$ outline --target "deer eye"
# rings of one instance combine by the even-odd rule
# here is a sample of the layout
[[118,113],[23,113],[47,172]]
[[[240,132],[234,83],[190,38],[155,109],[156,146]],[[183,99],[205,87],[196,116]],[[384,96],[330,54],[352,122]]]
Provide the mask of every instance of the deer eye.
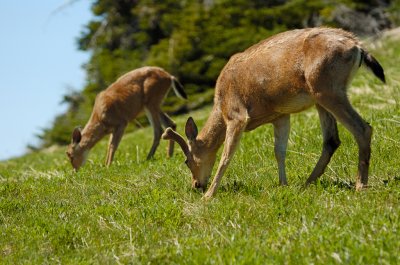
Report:
[[187,158],[184,162],[187,166],[188,164],[188,160]]

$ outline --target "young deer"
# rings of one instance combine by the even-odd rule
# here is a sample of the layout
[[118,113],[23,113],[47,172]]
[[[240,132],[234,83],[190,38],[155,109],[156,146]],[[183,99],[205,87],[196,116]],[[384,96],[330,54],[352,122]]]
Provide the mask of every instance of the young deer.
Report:
[[[152,146],[146,159],[150,159],[154,154],[158,146],[162,132],[162,126],[176,129],[176,124],[161,110],[160,106],[171,85],[177,96],[186,99],[187,97],[182,86],[176,78],[160,68],[156,67],[143,67],[127,73],[122,76],[105,90],[99,93],[96,98],[93,110],[90,119],[82,131],[77,128],[73,131],[71,144],[68,147],[66,152],[74,169],[77,170],[83,165],[90,150],[95,144],[107,134],[111,133],[106,158],[106,166],[111,165],[114,155],[128,122],[132,120],[144,109],[154,129],[154,137]],[[172,156],[173,152],[173,141],[170,141],[167,155]]]
[[308,185],[322,175],[333,154],[340,144],[337,126],[337,120],[353,134],[359,149],[359,157],[356,189],[367,187],[372,127],[361,118],[351,105],[346,94],[347,87],[358,68],[363,64],[368,68],[381,80],[385,82],[383,69],[373,56],[362,48],[358,40],[350,33],[339,29],[323,28],[310,28],[285,32],[271,37],[231,57],[219,76],[216,86],[213,109],[203,129],[199,133],[192,117],[187,120],[185,131],[188,140],[187,144],[183,137],[169,127],[161,138],[177,141],[187,158],[186,163],[192,173],[192,187],[204,190],[209,180],[219,147],[224,143],[222,156],[214,178],[204,197],[209,198],[215,194],[225,171],[238,145],[243,132],[252,130],[266,123],[272,123],[274,127],[274,152],[278,164],[280,184],[286,185],[285,159],[290,126],[290,114],[300,112],[316,104],[322,129],[323,141],[322,153],[314,169],[308,179]]

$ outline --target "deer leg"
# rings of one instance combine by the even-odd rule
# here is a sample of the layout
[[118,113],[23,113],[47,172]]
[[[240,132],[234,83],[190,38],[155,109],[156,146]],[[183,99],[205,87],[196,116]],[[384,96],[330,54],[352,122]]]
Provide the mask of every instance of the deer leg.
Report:
[[221,158],[216,174],[209,188],[205,194],[203,198],[207,199],[211,198],[216,192],[220,183],[222,177],[231,160],[238,145],[240,141],[241,136],[247,124],[247,121],[237,120],[230,120],[227,125],[226,135],[223,152]]
[[111,132],[109,139],[107,147],[107,152],[106,154],[105,165],[109,166],[108,165],[109,158],[110,156],[111,148],[111,144],[113,136],[113,135]]
[[359,190],[367,187],[368,183],[368,174],[370,157],[371,149],[370,147],[372,134],[372,127],[360,117],[360,116],[353,108],[349,102],[346,96],[337,96],[324,99],[325,100],[319,99],[319,103],[330,112],[334,115],[336,119],[344,125],[346,129],[350,131],[354,137],[357,143],[359,149],[358,170],[356,181],[356,189]]
[[286,115],[273,122],[274,130],[274,149],[275,157],[277,161],[278,165],[279,177],[279,181],[280,185],[287,185],[286,173],[285,168],[285,162],[287,146],[289,136],[290,128],[290,115]]
[[[166,113],[162,112],[160,112],[160,116],[161,122],[165,129],[166,128],[171,127],[175,132],[176,130],[176,124]],[[168,157],[172,157],[174,149],[174,141],[172,140],[169,141],[168,150]]]
[[160,119],[160,114],[159,116],[160,111],[146,109],[146,113],[149,120],[153,128],[153,141],[152,146],[147,156],[147,160],[151,159],[153,157],[156,150],[160,142],[161,137],[162,133],[162,129]]
[[119,126],[111,133],[108,145],[108,147],[106,159],[106,166],[110,166],[113,160],[115,152],[116,151],[121,140],[125,129],[126,125],[123,125]]
[[330,113],[318,104],[317,103],[316,107],[318,111],[320,122],[323,138],[323,146],[321,155],[315,167],[306,182],[306,186],[316,181],[324,172],[332,156],[341,143],[339,138],[337,124],[335,117]]

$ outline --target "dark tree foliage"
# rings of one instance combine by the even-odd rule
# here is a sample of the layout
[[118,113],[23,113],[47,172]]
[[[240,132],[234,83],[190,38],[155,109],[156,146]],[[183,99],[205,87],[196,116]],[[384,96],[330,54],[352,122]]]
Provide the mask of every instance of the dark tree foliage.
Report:
[[91,58],[84,66],[87,73],[87,83],[81,92],[72,92],[64,97],[64,102],[69,105],[67,112],[55,118],[52,128],[45,129],[40,137],[44,147],[53,144],[67,144],[70,140],[70,133],[76,125],[84,125],[90,114],[96,94],[104,89],[124,73],[145,65],[153,65],[162,67],[179,78],[189,95],[189,103],[183,103],[174,97],[169,97],[165,103],[165,109],[172,112],[182,109],[182,104],[186,104],[186,109],[191,109],[212,101],[212,90],[219,73],[230,56],[275,33],[290,29],[324,25],[331,26],[342,26],[335,17],[339,5],[357,12],[369,13],[377,8],[384,10],[391,5],[391,0],[343,0],[339,1],[325,0],[153,0],[93,0],[92,10],[94,17],[84,28],[78,41],[79,49],[91,53]]

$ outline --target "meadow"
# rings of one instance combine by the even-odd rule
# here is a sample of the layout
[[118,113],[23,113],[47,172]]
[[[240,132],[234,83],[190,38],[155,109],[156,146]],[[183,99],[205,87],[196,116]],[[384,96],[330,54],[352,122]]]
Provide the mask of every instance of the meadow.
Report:
[[[278,186],[277,166],[273,151],[273,132],[270,124],[243,135],[242,141],[215,197],[209,201],[201,200],[202,194],[190,188],[190,173],[185,164],[181,150],[176,146],[174,158],[166,158],[166,142],[162,142],[153,160],[145,161],[152,139],[152,128],[144,128],[125,135],[110,169],[104,166],[107,138],[98,144],[92,151],[85,167],[75,174],[67,160],[64,147],[32,154],[0,163],[0,264],[264,264],[400,264],[400,235],[400,78],[400,47],[394,38],[376,42],[369,49],[385,69],[388,84],[384,85],[370,73],[361,68],[348,91],[351,101],[359,113],[374,127],[370,173],[370,188],[358,193],[354,188],[358,151],[353,137],[339,124],[342,143],[321,179],[314,185],[304,189],[304,183],[318,160],[322,145],[322,139],[317,113],[314,108],[292,116],[292,120],[287,159],[288,187]],[[207,118],[211,108],[207,107],[191,113],[201,128]],[[188,114],[174,118],[181,133]]]

